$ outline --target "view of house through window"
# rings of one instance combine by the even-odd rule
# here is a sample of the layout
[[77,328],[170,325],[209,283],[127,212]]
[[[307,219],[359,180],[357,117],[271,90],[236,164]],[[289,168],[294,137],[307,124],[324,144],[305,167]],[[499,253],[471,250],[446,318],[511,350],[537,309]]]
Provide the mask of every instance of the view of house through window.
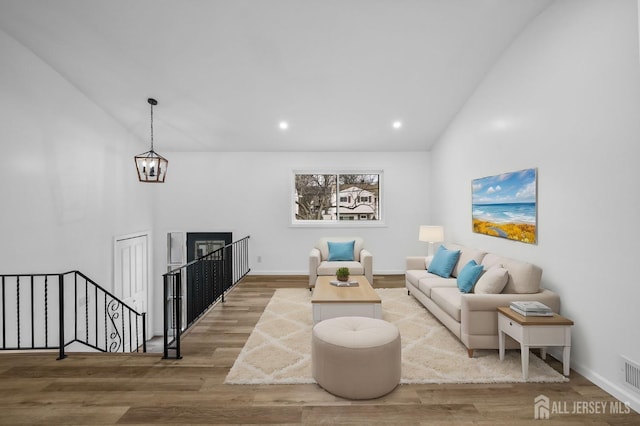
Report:
[[299,222],[306,221],[380,221],[380,173],[363,173],[301,174],[295,173],[294,177],[295,181],[295,193],[294,220]]

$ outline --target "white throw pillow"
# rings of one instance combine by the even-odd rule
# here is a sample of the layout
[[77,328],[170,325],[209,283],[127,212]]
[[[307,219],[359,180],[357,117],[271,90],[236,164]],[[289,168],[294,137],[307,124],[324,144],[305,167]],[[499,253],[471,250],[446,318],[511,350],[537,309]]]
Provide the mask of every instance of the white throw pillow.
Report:
[[503,265],[497,265],[492,267],[482,274],[475,286],[473,291],[477,294],[500,294],[508,282],[508,271],[501,266]]

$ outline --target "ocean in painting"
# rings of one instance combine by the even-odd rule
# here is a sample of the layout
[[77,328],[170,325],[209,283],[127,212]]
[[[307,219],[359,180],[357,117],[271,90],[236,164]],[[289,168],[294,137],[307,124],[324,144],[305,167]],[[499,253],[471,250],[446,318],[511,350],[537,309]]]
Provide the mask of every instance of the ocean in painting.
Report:
[[507,203],[485,204],[472,204],[472,215],[473,219],[499,224],[511,223],[518,224],[536,224],[536,203],[533,202],[529,203]]

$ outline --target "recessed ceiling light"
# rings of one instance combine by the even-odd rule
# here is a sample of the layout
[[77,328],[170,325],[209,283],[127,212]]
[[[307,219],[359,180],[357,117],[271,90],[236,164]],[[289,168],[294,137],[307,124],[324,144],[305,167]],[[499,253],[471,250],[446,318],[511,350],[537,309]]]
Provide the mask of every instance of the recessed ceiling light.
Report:
[[511,125],[510,121],[507,119],[497,119],[492,122],[492,124],[493,128],[497,130],[504,130],[508,129]]
[[286,130],[290,127],[289,126],[288,122],[284,121],[281,121],[278,126],[282,130]]
[[396,129],[400,129],[403,125],[404,124],[400,121],[394,121],[392,125],[393,128]]

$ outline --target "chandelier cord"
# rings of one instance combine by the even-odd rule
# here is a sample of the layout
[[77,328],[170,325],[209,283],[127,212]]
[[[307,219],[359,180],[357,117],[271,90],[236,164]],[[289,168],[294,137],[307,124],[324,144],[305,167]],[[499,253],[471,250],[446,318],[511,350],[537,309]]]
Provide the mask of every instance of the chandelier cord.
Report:
[[150,103],[151,107],[151,133],[150,131],[151,139],[151,149],[152,153],[154,151],[153,146],[153,140],[154,142],[153,133],[153,103]]

